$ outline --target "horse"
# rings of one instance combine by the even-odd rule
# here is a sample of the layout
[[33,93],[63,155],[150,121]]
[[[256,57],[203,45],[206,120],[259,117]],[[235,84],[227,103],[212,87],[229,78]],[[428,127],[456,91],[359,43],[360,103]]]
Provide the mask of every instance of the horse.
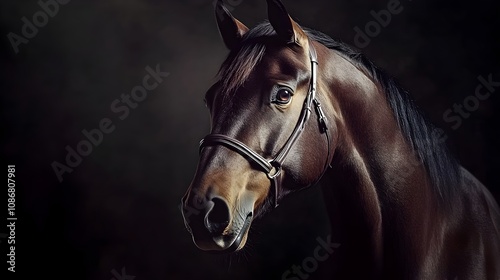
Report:
[[314,185],[321,179],[325,203],[332,229],[331,240],[341,245],[334,250],[338,260],[333,268],[336,279],[500,279],[500,209],[492,195],[483,184],[459,164],[446,147],[442,131],[428,122],[407,93],[391,78],[360,53],[320,32],[300,26],[289,14],[280,0],[268,0],[268,20],[250,29],[232,15],[220,0],[215,5],[216,21],[223,41],[229,52],[218,73],[216,81],[205,94],[205,102],[211,117],[211,132],[200,142],[200,157],[194,177],[182,201],[181,209],[186,227],[198,249],[215,253],[230,253],[244,249],[252,222],[275,208],[289,194]]

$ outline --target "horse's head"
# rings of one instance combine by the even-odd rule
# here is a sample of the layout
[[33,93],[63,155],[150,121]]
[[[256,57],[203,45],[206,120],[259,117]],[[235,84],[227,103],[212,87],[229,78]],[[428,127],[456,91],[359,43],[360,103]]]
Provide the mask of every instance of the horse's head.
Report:
[[[333,122],[326,124],[323,110],[332,111],[331,105],[326,100],[326,96],[320,94],[322,86],[320,79],[316,83],[317,51],[321,46],[314,47],[303,29],[291,19],[280,1],[268,1],[269,24],[263,24],[251,30],[233,17],[219,0],[216,9],[216,19],[224,42],[231,52],[219,71],[219,79],[206,93],[205,100],[210,111],[212,124],[211,133],[202,141],[199,162],[195,176],[183,200],[183,214],[187,228],[192,233],[194,242],[200,249],[210,251],[232,251],[241,249],[245,244],[252,219],[263,213],[266,209],[277,206],[278,200],[288,193],[309,186],[319,179],[330,161],[335,140]],[[324,100],[324,110],[320,105],[320,100]]]

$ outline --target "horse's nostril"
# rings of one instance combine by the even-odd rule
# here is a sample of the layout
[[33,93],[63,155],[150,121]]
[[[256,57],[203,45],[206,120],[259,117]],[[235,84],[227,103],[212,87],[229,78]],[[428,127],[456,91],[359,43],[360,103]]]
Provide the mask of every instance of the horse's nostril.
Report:
[[216,198],[212,199],[213,203],[214,201],[214,206],[212,210],[209,214],[209,220],[214,223],[228,223],[229,217],[229,213],[228,208],[226,204],[223,200]]
[[212,208],[208,211],[205,217],[205,225],[211,233],[222,233],[229,224],[230,217],[229,210],[227,203],[223,200],[219,198],[213,198],[212,201],[214,203]]

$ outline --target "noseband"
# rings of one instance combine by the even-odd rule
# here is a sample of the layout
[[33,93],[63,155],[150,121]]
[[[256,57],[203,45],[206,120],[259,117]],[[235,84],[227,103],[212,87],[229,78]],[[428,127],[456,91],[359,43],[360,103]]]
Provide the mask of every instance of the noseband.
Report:
[[282,170],[283,164],[292,147],[304,130],[306,124],[311,114],[311,107],[315,106],[315,111],[318,117],[319,128],[321,133],[324,133],[327,139],[328,153],[323,173],[329,164],[330,158],[330,141],[326,121],[326,117],[321,107],[320,103],[316,98],[317,70],[318,63],[316,51],[311,43],[309,50],[311,65],[311,74],[309,90],[304,102],[299,119],[292,133],[284,145],[278,153],[273,159],[267,159],[257,153],[245,144],[238,140],[221,134],[210,134],[200,141],[200,154],[204,147],[211,146],[222,145],[227,147],[238,153],[249,160],[257,164],[263,172],[265,172],[274,187],[274,208],[278,207],[279,190],[281,186],[282,176]]

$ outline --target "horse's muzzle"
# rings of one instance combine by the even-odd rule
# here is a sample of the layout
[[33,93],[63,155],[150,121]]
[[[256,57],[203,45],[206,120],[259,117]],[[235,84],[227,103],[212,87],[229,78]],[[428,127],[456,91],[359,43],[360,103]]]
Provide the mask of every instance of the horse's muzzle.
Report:
[[228,204],[223,198],[216,196],[207,198],[207,199],[194,196],[185,196],[182,201],[182,213],[187,230],[191,233],[194,243],[199,249],[215,253],[230,253],[242,248],[240,248],[252,221],[253,213],[251,212],[244,216],[239,214],[232,219],[230,209]]

